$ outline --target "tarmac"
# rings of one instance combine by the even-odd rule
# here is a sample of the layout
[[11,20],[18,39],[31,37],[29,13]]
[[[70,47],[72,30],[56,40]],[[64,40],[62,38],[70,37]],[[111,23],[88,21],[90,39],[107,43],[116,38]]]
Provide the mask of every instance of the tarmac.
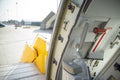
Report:
[[39,25],[38,27],[30,27],[32,26],[28,27],[30,26],[24,27],[26,26],[22,27],[18,27],[16,30],[15,27],[12,25],[7,25],[4,27],[0,28],[0,65],[5,65],[18,64],[20,61],[26,42],[27,43],[31,45],[33,44],[37,35],[40,35],[47,38],[48,40],[49,41],[51,37],[52,31],[53,30],[40,30],[40,29]]

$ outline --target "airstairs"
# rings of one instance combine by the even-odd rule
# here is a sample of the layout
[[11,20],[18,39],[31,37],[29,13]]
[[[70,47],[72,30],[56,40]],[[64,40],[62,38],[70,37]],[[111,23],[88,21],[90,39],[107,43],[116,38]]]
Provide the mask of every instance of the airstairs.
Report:
[[8,65],[4,65],[0,66],[0,80],[45,80],[45,75],[41,74],[37,68],[33,63],[17,63],[19,64]]

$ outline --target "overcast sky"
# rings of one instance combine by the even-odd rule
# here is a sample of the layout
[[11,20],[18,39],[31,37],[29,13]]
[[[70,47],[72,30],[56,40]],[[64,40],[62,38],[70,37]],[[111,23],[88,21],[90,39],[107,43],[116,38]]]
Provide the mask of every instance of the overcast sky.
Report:
[[12,19],[17,20],[15,19],[20,20],[24,19],[22,20],[33,21],[41,21],[48,15],[50,11],[52,11],[56,13],[57,12],[57,8],[60,0],[0,0],[0,20],[8,20]]

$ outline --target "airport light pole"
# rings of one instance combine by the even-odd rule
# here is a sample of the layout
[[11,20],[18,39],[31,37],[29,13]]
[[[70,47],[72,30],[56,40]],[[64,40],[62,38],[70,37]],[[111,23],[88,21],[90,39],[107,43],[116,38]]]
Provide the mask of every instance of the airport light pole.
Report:
[[18,2],[16,2],[16,20],[17,22],[18,12],[18,10],[17,12],[18,8]]

